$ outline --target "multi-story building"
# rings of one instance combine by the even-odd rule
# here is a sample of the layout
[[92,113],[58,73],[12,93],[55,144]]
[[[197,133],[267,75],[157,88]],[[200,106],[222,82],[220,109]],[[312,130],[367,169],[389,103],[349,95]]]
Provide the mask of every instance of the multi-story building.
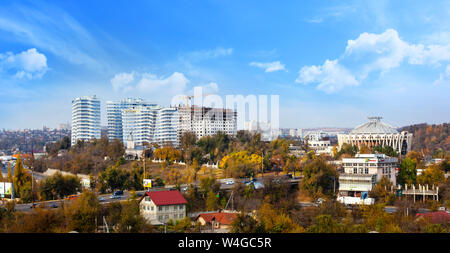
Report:
[[396,177],[398,166],[398,158],[389,157],[384,154],[358,154],[353,158],[342,158],[342,164],[344,169],[344,173],[339,175],[339,193],[345,196],[356,196],[362,192],[367,192],[371,191],[376,182],[380,181],[384,177],[388,178],[395,187],[396,183]]
[[340,149],[345,142],[351,145],[355,145],[359,148],[364,145],[368,147],[381,146],[389,146],[393,148],[397,153],[401,155],[405,155],[411,150],[412,134],[405,131],[399,132],[393,127],[387,124],[380,121],[382,117],[369,117],[369,122],[358,126],[354,129],[348,134],[338,134],[338,142]]
[[237,112],[231,109],[215,108],[204,107],[194,106],[189,107],[178,107],[180,123],[179,124],[179,134],[186,132],[192,132],[196,134],[197,138],[199,138],[216,134],[218,132],[222,132],[229,135],[236,135],[237,131]]
[[101,137],[100,116],[100,100],[95,96],[87,96],[76,98],[72,101],[72,136],[71,141],[72,145],[76,144],[78,140],[82,140],[86,141],[95,138],[99,139]]
[[128,134],[123,135],[124,130],[123,132],[122,111],[125,109],[130,109],[139,106],[156,106],[156,104],[147,102],[142,99],[127,98],[120,101],[106,101],[107,107],[107,111],[108,133],[108,138],[111,140],[116,139],[123,140]]
[[150,143],[153,142],[153,139],[155,131],[156,119],[159,108],[158,106],[138,106],[131,108],[122,110],[122,126],[123,134],[122,132],[123,140],[122,138],[123,143],[127,143],[127,141],[131,134],[135,146],[142,146],[144,142]]
[[147,192],[139,199],[140,214],[152,224],[155,225],[161,225],[166,223],[170,220],[176,221],[182,219],[186,217],[186,206],[187,202],[183,196],[179,191],[175,190],[171,190],[167,191],[157,191]]
[[179,142],[178,139],[178,129],[179,121],[177,107],[171,107],[165,108],[154,105],[155,106],[138,106],[131,108],[122,110],[122,115],[123,143],[126,143],[131,136],[136,147],[141,147],[144,142],[151,143],[156,143],[162,146],[169,145],[177,146]]
[[155,131],[153,141],[160,145],[169,145],[178,146],[179,144],[178,136],[179,118],[178,109],[175,107],[169,107],[167,108],[161,108],[157,111]]

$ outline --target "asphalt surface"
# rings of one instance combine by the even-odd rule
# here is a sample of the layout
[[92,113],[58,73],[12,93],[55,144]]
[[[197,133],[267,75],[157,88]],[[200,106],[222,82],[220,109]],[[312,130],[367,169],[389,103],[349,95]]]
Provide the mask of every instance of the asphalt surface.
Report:
[[[98,195],[99,200],[101,204],[108,204],[108,203],[124,201],[128,199],[130,195],[130,191],[124,191],[123,195],[118,196],[115,198],[111,198],[113,194],[102,194]],[[64,200],[53,200],[47,201],[35,202],[35,206],[39,206],[43,208],[56,208],[60,206],[65,204],[69,204],[72,200],[62,199]],[[237,183],[245,183],[249,179],[220,179],[219,182],[221,183],[220,188],[222,190],[229,191],[234,188]],[[18,211],[26,212],[32,210],[32,206],[31,202],[26,204],[15,204],[15,210]],[[150,188],[149,191],[155,191],[166,190],[175,187],[173,186],[167,186],[163,187],[158,187]],[[263,186],[264,178],[255,178],[255,185]],[[182,193],[187,189],[186,185],[181,185]],[[136,194],[140,195],[145,193],[145,191],[136,191]],[[291,183],[297,183],[298,179],[290,179]],[[193,186],[198,186],[200,182],[195,182]],[[234,181],[234,183],[226,183],[229,181]]]

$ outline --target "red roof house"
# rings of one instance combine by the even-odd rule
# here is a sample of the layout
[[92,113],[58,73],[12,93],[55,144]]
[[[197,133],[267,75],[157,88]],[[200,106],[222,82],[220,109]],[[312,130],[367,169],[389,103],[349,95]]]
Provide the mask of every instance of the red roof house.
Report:
[[153,203],[157,206],[175,205],[186,204],[187,204],[187,202],[181,193],[177,190],[170,190],[168,191],[158,191],[146,192],[139,201],[139,203],[143,199],[148,196]]
[[448,222],[450,222],[450,214],[449,214],[445,211],[439,211],[435,212],[425,213],[420,213],[416,214],[416,220],[419,219],[424,219],[434,224],[444,224]]
[[198,222],[202,225],[207,225],[211,224],[214,228],[227,228],[231,227],[233,221],[237,218],[237,214],[235,213],[221,212],[216,212],[214,213],[204,213],[200,214],[196,217],[196,221]]

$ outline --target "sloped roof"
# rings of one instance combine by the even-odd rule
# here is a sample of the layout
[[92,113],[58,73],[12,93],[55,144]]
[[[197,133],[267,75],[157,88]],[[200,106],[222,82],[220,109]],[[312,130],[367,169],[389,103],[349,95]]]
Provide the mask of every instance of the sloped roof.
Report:
[[170,205],[187,204],[187,202],[181,193],[177,190],[170,190],[168,191],[158,191],[146,192],[145,195],[139,200],[141,201],[145,196],[149,196],[152,201],[158,206]]
[[227,225],[231,225],[234,220],[237,216],[236,213],[225,213],[219,212],[217,213],[203,213],[198,215],[197,218],[202,217],[205,221],[206,222],[210,222],[214,220],[220,223],[221,224]]
[[396,129],[388,124],[381,122],[381,117],[369,117],[369,122],[363,124],[358,126],[349,133],[354,134],[397,134],[398,132]]
[[418,213],[416,214],[416,218],[422,217],[428,220],[428,219],[432,222],[430,223],[438,224],[436,223],[441,223],[446,224],[444,223],[450,222],[450,214],[449,214],[445,211],[436,211],[438,212],[424,213]]

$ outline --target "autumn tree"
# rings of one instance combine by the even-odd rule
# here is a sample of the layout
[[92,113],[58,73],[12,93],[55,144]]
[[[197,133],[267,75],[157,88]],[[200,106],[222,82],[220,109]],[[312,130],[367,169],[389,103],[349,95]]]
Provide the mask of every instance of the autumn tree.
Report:
[[334,189],[337,178],[338,178],[336,169],[331,165],[326,162],[321,156],[317,158],[308,162],[303,169],[303,178],[300,184],[300,189],[306,192],[310,196],[315,198],[319,196],[324,195],[332,196],[334,193]]
[[93,192],[87,191],[81,194],[78,198],[73,201],[73,203],[65,207],[65,213],[69,220],[69,226],[70,230],[74,230],[78,232],[86,232],[90,233],[94,232],[97,226],[96,219],[98,215],[99,207],[99,202],[97,196]]
[[219,164],[220,168],[224,169],[226,176],[229,177],[229,176],[237,178],[248,177],[255,175],[257,171],[261,169],[261,165],[262,159],[260,155],[254,154],[250,154],[246,151],[242,151],[238,152],[234,152],[222,158]]

